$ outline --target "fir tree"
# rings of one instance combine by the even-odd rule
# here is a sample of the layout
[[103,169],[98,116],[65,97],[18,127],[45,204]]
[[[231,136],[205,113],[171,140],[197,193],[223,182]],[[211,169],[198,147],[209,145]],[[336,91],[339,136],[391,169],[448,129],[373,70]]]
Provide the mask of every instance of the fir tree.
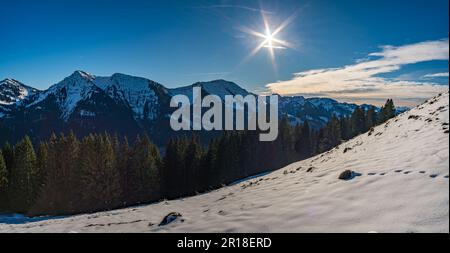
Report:
[[5,163],[8,170],[9,172],[13,168],[14,154],[14,148],[10,145],[9,141],[8,143],[7,141],[2,149],[2,151]]
[[375,112],[375,107],[371,106],[373,107],[370,107],[366,114],[366,118],[365,116],[366,122],[366,128],[367,130],[375,126],[376,126],[377,122],[377,116],[378,118],[376,111]]
[[11,187],[9,199],[13,210],[24,214],[33,203],[35,199],[37,189],[34,188],[36,178],[33,176],[37,174],[36,169],[36,155],[29,137],[25,136],[16,146],[14,150],[14,167],[11,172]]
[[8,206],[7,193],[8,195],[8,173],[5,160],[3,156],[3,154],[1,150],[0,151],[0,211],[2,210],[6,210]]
[[379,116],[379,122],[380,124],[394,117],[395,117],[395,113],[396,111],[394,103],[392,99],[388,99],[385,104],[381,109]]
[[200,190],[199,185],[200,187],[200,174],[201,164],[203,153],[202,147],[197,137],[192,137],[189,143],[186,151],[185,160],[185,166],[187,174],[188,193],[192,194],[193,193]]
[[365,114],[362,108],[358,106],[354,111],[352,115],[350,120],[351,122],[351,137],[353,137],[360,134],[365,132],[366,131]]
[[142,202],[147,199],[156,198],[160,195],[160,180],[159,180],[161,160],[157,147],[149,140],[148,136],[144,136],[144,138],[137,139],[130,157],[131,179],[134,185],[132,194],[133,196],[132,201],[136,203]]
[[217,160],[218,144],[217,140],[212,140],[208,146],[208,149],[202,161],[201,171],[200,178],[200,184],[202,189],[206,189],[212,187],[217,186],[217,180],[215,179],[215,175],[213,172],[216,165]]

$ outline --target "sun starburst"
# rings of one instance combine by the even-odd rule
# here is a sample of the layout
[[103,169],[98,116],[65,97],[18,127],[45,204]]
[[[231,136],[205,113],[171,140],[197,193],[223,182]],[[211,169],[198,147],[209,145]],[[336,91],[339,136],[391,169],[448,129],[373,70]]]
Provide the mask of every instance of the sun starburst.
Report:
[[265,13],[261,11],[261,14],[264,26],[264,32],[258,32],[246,27],[242,27],[241,30],[246,33],[256,37],[261,40],[260,44],[251,51],[249,55],[244,59],[247,60],[251,58],[257,54],[261,49],[265,48],[268,50],[271,60],[273,66],[276,70],[275,50],[280,50],[288,48],[293,48],[293,44],[281,39],[277,36],[294,20],[296,13],[291,16],[283,22],[279,26],[272,30],[267,17]]

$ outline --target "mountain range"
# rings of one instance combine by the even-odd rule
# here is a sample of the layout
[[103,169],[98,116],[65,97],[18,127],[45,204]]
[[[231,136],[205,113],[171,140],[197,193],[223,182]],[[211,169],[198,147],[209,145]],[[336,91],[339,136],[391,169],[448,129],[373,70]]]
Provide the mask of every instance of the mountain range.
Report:
[[[0,143],[7,141],[13,142],[25,135],[29,135],[34,140],[47,138],[53,133],[73,131],[78,135],[82,136],[94,132],[109,132],[132,137],[139,134],[148,133],[156,143],[163,145],[170,136],[177,135],[169,127],[169,118],[174,109],[170,107],[170,100],[175,95],[184,94],[192,97],[192,87],[201,87],[203,96],[210,95],[218,95],[222,100],[227,95],[240,95],[244,96],[252,94],[235,83],[223,80],[217,80],[209,82],[199,82],[188,86],[172,89],[167,88],[161,84],[148,79],[118,73],[108,77],[96,76],[83,71],[77,71],[43,91],[31,87],[13,79],[6,79],[0,82]],[[340,117],[350,115],[358,105],[343,103],[327,98],[307,98],[300,96],[287,97],[279,96],[279,113],[288,117],[293,125],[307,120],[312,127],[317,129],[325,125],[333,115]],[[368,109],[371,105],[361,105],[364,109]]]

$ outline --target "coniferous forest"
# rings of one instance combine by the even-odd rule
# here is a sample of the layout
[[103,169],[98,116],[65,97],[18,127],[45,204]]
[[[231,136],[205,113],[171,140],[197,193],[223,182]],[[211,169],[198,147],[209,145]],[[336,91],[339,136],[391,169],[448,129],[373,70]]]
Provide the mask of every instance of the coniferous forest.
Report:
[[16,212],[32,216],[41,215],[57,215],[99,211],[192,195],[214,189],[249,176],[278,169],[286,165],[332,149],[344,141],[363,133],[395,116],[395,108],[392,100],[388,100],[382,110],[376,111],[374,107],[366,111],[358,107],[350,117],[333,117],[323,129],[313,131],[307,122],[292,127],[285,116],[279,123],[279,134],[277,140],[272,142],[260,142],[258,131],[242,131],[224,132],[223,136],[213,140],[207,145],[203,145],[198,138],[194,136],[171,139],[163,150],[164,156],[148,136],[139,136],[130,144],[126,138],[108,134],[92,134],[79,139],[74,134],[64,135],[52,135],[49,140],[34,145],[27,136],[14,145],[6,143],[0,150],[0,212]]

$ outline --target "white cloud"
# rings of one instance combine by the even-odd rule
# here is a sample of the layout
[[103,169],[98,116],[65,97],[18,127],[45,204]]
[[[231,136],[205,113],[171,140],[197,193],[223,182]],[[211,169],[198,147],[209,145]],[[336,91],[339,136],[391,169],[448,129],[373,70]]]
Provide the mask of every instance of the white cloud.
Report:
[[368,55],[368,58],[359,61],[354,64],[336,68],[318,69],[295,73],[293,79],[269,84],[266,87],[275,93],[286,95],[302,94],[320,96],[324,96],[353,101],[367,99],[374,100],[378,99],[381,101],[387,98],[394,98],[398,104],[406,104],[411,105],[412,101],[416,102],[434,95],[434,94],[448,90],[448,86],[440,85],[431,82],[409,81],[404,81],[393,78],[385,78],[377,75],[398,71],[404,65],[437,60],[449,60],[449,38],[441,40],[421,42],[419,43],[395,47],[396,46],[386,46],[382,47],[380,52],[375,52]]
[[449,77],[449,72],[445,72],[441,73],[429,74],[423,76],[423,78],[434,78],[445,77]]

